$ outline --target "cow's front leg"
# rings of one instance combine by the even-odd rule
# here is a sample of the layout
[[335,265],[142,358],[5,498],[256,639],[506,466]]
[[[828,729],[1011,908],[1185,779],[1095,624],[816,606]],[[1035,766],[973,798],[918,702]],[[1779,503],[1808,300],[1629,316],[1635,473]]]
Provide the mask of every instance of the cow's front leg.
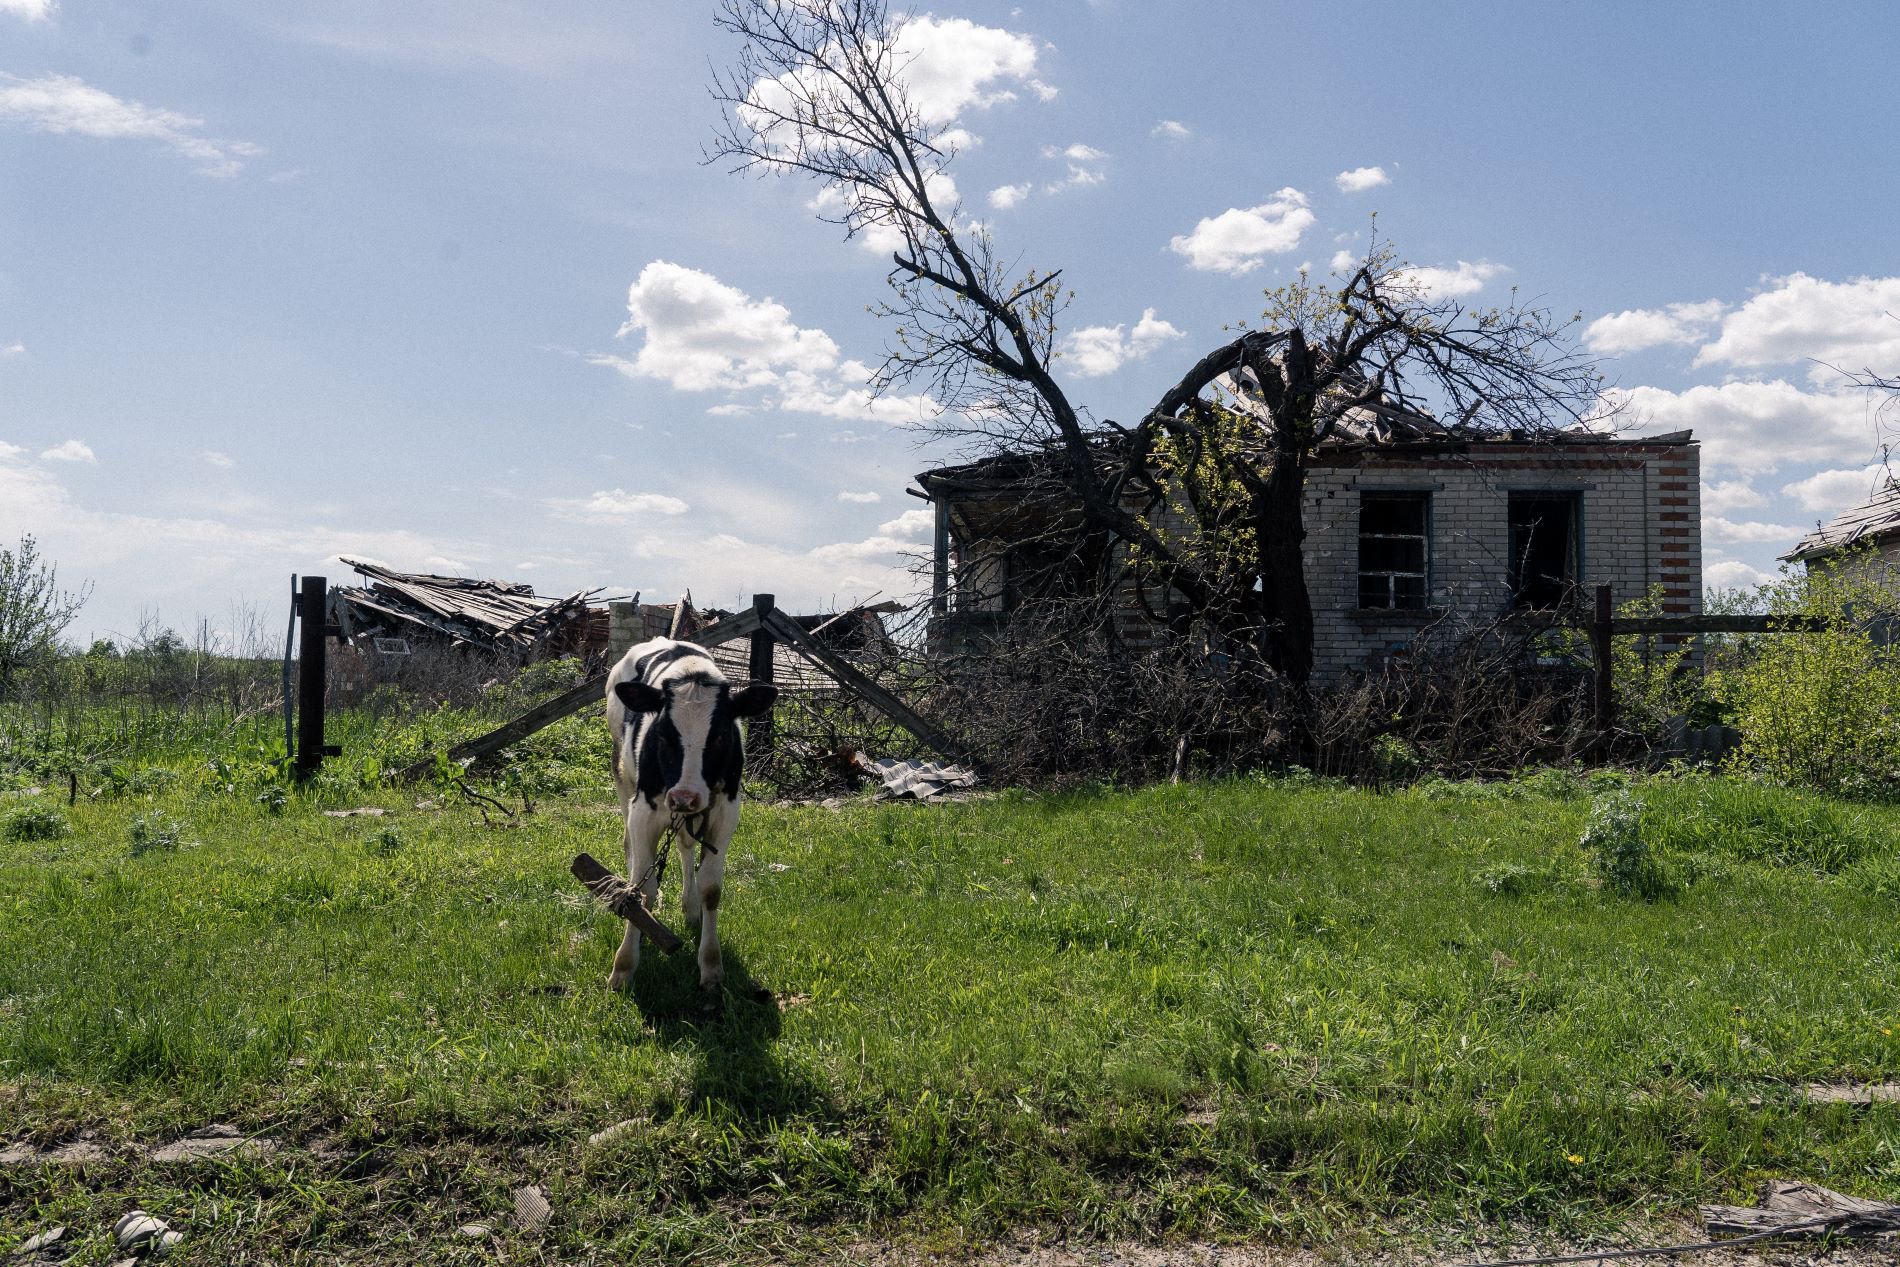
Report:
[[[649,911],[658,906],[659,882],[654,865],[657,844],[667,819],[642,798],[635,797],[628,806],[625,821],[625,840],[628,875],[641,891]],[[619,991],[630,990],[639,963],[642,935],[630,920],[626,925],[621,944],[615,955],[608,983],[609,989]]]
[[674,834],[681,868],[682,881],[681,898],[682,912],[686,921],[696,927],[701,924],[703,911],[700,888],[698,881],[700,846],[687,830],[681,829]]
[[697,873],[696,896],[700,912],[697,959],[700,972],[700,988],[707,991],[717,990],[723,982],[724,970],[717,928],[727,854],[737,824],[738,808],[733,802],[721,796],[716,800],[707,820],[704,850]]

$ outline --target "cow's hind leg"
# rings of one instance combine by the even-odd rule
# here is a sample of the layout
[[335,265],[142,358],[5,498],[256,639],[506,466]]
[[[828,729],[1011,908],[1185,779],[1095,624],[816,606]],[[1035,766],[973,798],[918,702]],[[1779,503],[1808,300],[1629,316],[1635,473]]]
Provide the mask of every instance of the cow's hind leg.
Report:
[[[626,815],[625,840],[629,879],[640,887],[649,911],[658,906],[659,882],[654,864],[657,842],[667,820],[637,796],[629,804]],[[642,935],[633,923],[628,922],[613,961],[608,987],[617,991],[630,990],[639,963]]]

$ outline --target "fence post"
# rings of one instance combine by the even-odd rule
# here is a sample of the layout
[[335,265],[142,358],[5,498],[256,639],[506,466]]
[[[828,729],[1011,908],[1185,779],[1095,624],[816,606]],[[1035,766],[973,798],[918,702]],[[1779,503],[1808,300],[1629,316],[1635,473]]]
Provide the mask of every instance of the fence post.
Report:
[[[752,681],[769,683],[774,680],[774,637],[764,626],[751,634],[749,674]],[[768,712],[750,721],[747,732],[748,756],[756,755],[763,761],[770,761],[775,741],[772,714]],[[756,594],[753,598],[754,611],[763,619],[775,609],[775,596],[771,594]]]
[[340,748],[325,743],[324,719],[328,625],[327,614],[327,578],[319,576],[303,576],[298,607],[300,630],[298,668],[298,728],[294,772],[299,779],[306,779],[317,773],[325,756],[340,755]]
[[1614,721],[1612,650],[1613,608],[1612,586],[1606,583],[1596,586],[1594,618],[1590,627],[1594,678],[1593,709],[1599,753],[1607,753]]

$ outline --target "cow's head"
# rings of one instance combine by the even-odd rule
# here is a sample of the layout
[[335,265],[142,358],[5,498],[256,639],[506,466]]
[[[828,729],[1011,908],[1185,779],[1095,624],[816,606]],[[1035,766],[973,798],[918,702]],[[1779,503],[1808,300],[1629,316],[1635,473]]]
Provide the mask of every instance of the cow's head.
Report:
[[697,813],[709,807],[715,789],[736,797],[743,768],[743,753],[738,721],[763,715],[776,701],[778,688],[768,683],[754,683],[734,692],[727,683],[700,673],[669,678],[657,686],[636,680],[615,685],[616,697],[633,713],[653,715],[641,732],[636,758],[639,791],[679,813]]

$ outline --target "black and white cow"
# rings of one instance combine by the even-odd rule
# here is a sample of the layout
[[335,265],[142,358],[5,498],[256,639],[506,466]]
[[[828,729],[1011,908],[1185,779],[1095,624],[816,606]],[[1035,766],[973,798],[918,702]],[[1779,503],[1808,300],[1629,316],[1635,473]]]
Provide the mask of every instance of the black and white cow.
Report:
[[[734,692],[705,648],[659,637],[632,647],[608,675],[607,720],[614,739],[614,773],[625,824],[625,843],[630,878],[641,887],[650,910],[658,904],[659,882],[655,865],[657,843],[675,818],[687,829],[677,833],[684,917],[700,926],[697,955],[702,989],[717,989],[724,973],[716,927],[727,851],[738,822],[744,755],[738,720],[762,715],[774,705],[778,690],[768,683],[756,683]],[[639,960],[641,935],[630,922],[613,962],[609,988],[629,989]]]

